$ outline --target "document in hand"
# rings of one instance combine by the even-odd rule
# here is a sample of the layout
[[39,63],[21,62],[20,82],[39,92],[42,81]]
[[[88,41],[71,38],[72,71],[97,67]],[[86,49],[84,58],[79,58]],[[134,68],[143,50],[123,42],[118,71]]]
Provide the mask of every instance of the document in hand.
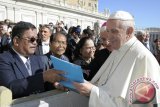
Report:
[[63,75],[61,75],[68,79],[67,81],[61,81],[60,84],[62,84],[62,85],[71,89],[75,90],[75,88],[72,83],[73,81],[81,83],[85,82],[84,81],[83,75],[83,71],[81,67],[81,66],[76,65],[72,63],[62,60],[53,56],[50,56],[51,58],[52,63],[54,67],[54,69],[63,71],[66,73]]

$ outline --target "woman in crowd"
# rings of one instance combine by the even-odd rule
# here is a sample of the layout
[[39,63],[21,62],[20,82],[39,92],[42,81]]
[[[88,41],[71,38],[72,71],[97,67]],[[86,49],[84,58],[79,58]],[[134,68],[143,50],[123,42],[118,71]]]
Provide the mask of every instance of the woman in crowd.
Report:
[[[83,37],[79,42],[76,47],[76,49],[74,53],[74,63],[81,66],[83,69],[87,67],[93,59],[94,58],[95,50],[96,50],[93,40],[89,37]],[[87,78],[89,75],[89,73],[86,69],[84,73],[84,78]]]

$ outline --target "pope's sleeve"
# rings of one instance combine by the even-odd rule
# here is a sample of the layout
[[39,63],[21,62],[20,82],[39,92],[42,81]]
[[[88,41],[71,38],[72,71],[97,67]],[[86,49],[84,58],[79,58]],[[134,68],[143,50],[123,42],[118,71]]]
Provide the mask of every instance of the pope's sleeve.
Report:
[[89,102],[89,107],[128,107],[128,105],[127,101],[125,101],[122,97],[118,97],[114,98],[109,95],[104,89],[100,87],[100,88],[96,86],[94,86],[91,91]]

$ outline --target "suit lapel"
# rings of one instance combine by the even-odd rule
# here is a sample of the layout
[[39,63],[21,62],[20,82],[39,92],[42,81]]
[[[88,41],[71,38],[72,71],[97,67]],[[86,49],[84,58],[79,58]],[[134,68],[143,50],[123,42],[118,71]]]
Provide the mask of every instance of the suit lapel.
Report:
[[28,72],[23,62],[19,56],[18,57],[17,53],[15,53],[12,49],[11,52],[13,56],[15,63],[14,61],[15,66],[19,69],[20,72],[25,78],[29,76]]
[[37,60],[33,58],[35,57],[30,57],[30,63],[31,61],[30,65],[31,64],[32,75],[34,75],[36,71],[36,69],[37,63],[35,61]]
[[31,66],[32,71],[32,75],[35,75],[33,74],[43,72],[44,69],[42,68],[44,67],[43,63],[41,59],[41,57],[36,56],[32,55],[34,56],[30,56]]

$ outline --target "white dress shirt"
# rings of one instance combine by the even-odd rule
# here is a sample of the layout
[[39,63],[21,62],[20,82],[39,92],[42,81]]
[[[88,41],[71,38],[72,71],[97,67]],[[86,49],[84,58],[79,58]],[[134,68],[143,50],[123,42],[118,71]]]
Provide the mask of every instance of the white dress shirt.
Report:
[[49,52],[50,51],[49,40],[50,42],[49,38],[46,42],[42,42],[42,48],[43,54],[45,54]]

